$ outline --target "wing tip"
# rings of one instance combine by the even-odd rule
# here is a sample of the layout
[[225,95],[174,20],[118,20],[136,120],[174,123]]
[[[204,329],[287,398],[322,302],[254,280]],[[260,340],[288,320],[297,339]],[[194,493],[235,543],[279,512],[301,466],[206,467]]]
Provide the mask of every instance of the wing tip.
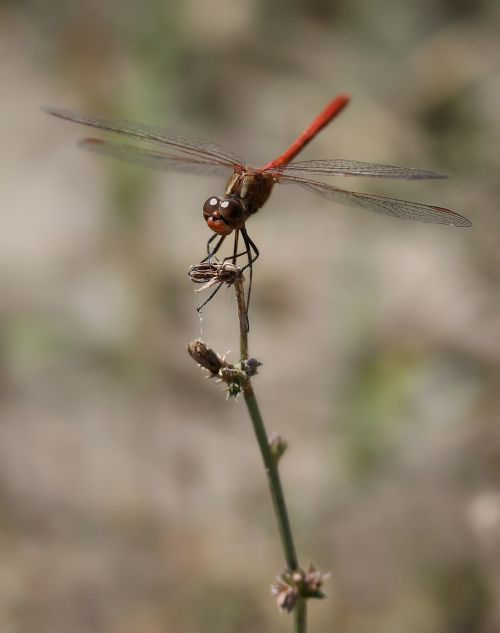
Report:
[[45,106],[40,106],[40,110],[52,116],[53,116],[64,119],[67,118],[67,111],[63,109],[51,106],[47,106],[43,105]]
[[448,225],[454,226],[460,228],[469,228],[473,226],[473,223],[467,218],[449,209],[436,206],[431,207],[437,211],[447,214],[450,214]]

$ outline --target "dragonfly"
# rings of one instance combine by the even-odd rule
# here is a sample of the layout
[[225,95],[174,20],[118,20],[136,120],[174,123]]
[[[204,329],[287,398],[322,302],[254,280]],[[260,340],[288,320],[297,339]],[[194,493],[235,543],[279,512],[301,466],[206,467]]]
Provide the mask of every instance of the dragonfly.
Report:
[[[207,242],[207,256],[203,261],[211,262],[228,236],[234,234],[233,255],[229,258],[235,263],[238,257],[247,256],[247,263],[242,269],[250,268],[250,293],[253,264],[259,256],[259,250],[248,234],[246,222],[266,203],[275,184],[293,184],[329,200],[341,204],[365,209],[397,218],[469,228],[472,224],[467,218],[447,208],[343,189],[317,180],[310,176],[348,176],[411,180],[438,179],[447,177],[433,171],[346,159],[328,159],[297,161],[293,160],[317,134],[343,110],[350,100],[349,95],[339,95],[328,105],[281,155],[259,168],[249,166],[237,154],[205,139],[182,132],[103,116],[98,116],[52,107],[42,108],[48,113],[59,118],[126,137],[144,143],[146,147],[97,138],[84,138],[79,143],[80,147],[93,153],[164,171],[222,176],[230,176],[223,196],[212,195],[206,200],[202,209],[205,222],[213,234]],[[239,234],[243,240],[245,248],[238,254]]]

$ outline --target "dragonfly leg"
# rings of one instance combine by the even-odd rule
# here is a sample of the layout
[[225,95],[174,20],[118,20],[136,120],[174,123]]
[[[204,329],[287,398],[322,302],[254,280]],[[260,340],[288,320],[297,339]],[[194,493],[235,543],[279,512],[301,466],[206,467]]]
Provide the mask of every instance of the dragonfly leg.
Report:
[[249,236],[245,228],[241,229],[246,248],[246,253],[248,256],[248,264],[242,269],[244,270],[249,267],[252,267],[253,263],[257,260],[260,255],[260,251],[259,250],[253,241]]
[[236,259],[243,256],[247,256],[249,262],[241,269],[244,270],[253,264],[256,260],[259,257],[260,253],[254,242],[251,240],[245,228],[241,229],[241,230],[245,244],[245,250],[237,253],[238,238],[236,233],[234,245],[234,252],[232,256],[225,257],[222,262],[224,263],[231,260],[234,265],[236,265]]
[[220,236],[219,240],[216,244],[214,248],[210,251],[210,245],[216,238],[219,234],[214,233],[207,242],[207,255],[202,261],[202,262],[210,261],[213,256],[217,253],[225,239],[225,235]]
[[[202,260],[201,264],[208,262],[208,266],[213,266],[211,259],[219,250],[226,237],[225,235],[222,235],[212,250],[209,249],[211,244],[217,236],[217,234],[213,234],[207,243],[207,249],[208,255]],[[233,265],[236,266],[236,259],[240,256],[246,254],[247,250],[242,253],[237,253],[239,231],[236,231],[234,244],[233,255],[223,258],[223,264],[229,261],[232,261]],[[226,280],[228,279],[224,279],[218,283],[216,287],[202,304],[198,306],[197,311],[200,313],[203,309],[218,292],[224,283],[233,283]],[[222,264],[217,264],[216,268],[218,268],[220,272],[223,268]]]
[[203,303],[197,307],[197,313],[201,313],[203,309],[219,291],[223,284],[221,281],[217,286]]
[[250,269],[248,290],[246,302],[246,310],[247,332],[249,329],[249,322],[248,313],[252,287],[253,275],[253,263],[256,261],[260,254],[259,250],[248,234],[244,226],[241,230],[242,235],[246,248],[246,252],[248,259],[248,263],[244,266],[242,270],[248,268]]
[[235,237],[234,241],[233,252],[232,261],[233,265],[236,265],[236,261],[238,256],[239,256],[237,252],[238,248],[239,234],[239,230],[235,230]]

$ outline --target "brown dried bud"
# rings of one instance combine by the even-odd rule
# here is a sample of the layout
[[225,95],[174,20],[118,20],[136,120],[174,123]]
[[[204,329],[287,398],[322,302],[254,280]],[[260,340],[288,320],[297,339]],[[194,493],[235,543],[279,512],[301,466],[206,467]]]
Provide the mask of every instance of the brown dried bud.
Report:
[[303,596],[322,598],[324,595],[321,588],[325,581],[329,579],[331,575],[329,572],[323,573],[316,570],[311,562],[308,572],[305,575],[303,580],[304,586]]
[[212,375],[217,375],[223,366],[223,361],[213,350],[209,348],[200,340],[195,340],[188,344],[188,352],[193,359],[202,367],[210,371]]
[[291,571],[286,570],[277,577],[271,588],[272,592],[276,597],[276,601],[277,605],[280,610],[290,612],[294,607],[299,597],[304,599],[311,598],[324,598],[324,593],[320,590],[324,582],[330,577],[330,573],[322,573],[317,571],[311,563],[308,572],[305,572],[301,569]]

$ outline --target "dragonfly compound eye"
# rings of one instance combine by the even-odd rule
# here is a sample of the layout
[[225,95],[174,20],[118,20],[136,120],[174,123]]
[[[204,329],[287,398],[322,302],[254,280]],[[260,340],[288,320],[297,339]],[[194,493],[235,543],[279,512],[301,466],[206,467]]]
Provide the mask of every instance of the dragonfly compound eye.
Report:
[[203,215],[206,221],[211,217],[213,213],[219,210],[220,203],[220,199],[215,196],[212,196],[206,200],[203,206]]
[[233,228],[227,220],[223,217],[220,210],[221,204],[220,199],[215,196],[213,196],[205,201],[203,208],[203,216],[209,228],[216,233],[220,235],[228,235],[232,233],[234,226]]
[[220,213],[223,219],[234,229],[239,229],[244,225],[246,217],[245,209],[241,201],[234,198],[226,197],[220,204]]

